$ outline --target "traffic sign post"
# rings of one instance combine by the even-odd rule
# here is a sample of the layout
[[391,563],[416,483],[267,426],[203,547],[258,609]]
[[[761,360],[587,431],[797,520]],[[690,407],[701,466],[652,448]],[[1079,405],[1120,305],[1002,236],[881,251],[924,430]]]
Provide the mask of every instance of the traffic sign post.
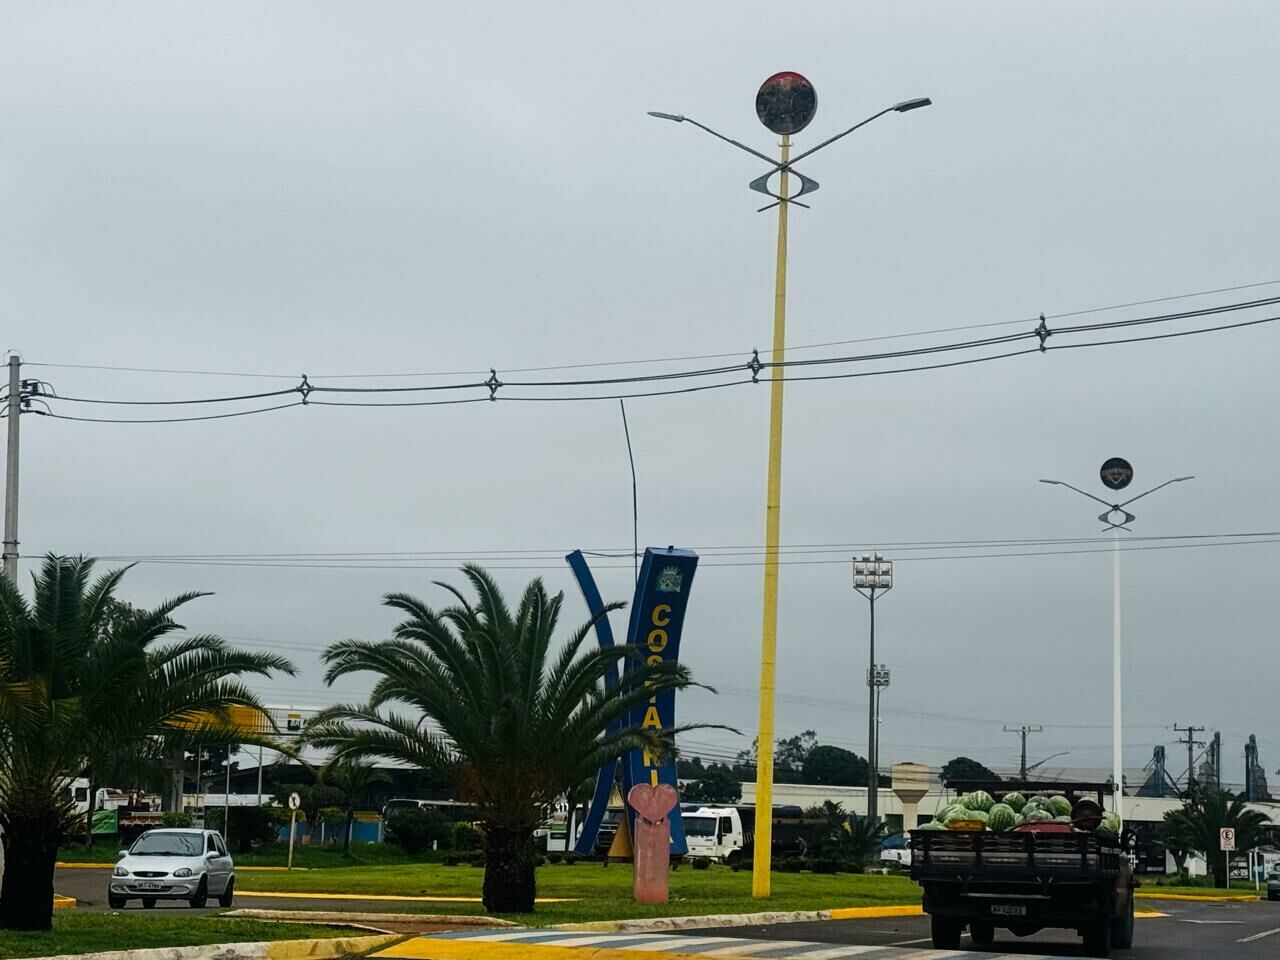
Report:
[[1236,832],[1234,828],[1230,827],[1224,827],[1220,829],[1220,850],[1224,853],[1226,872],[1226,886],[1229,891],[1230,888],[1230,868],[1231,854],[1236,848]]
[[288,855],[287,870],[291,870],[293,857],[297,814],[301,801],[300,795],[295,791],[290,794],[288,798],[288,806],[291,812]]

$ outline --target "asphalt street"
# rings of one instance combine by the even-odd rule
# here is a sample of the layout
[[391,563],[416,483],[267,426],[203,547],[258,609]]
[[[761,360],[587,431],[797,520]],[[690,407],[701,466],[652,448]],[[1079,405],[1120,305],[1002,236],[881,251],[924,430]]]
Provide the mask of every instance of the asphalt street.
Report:
[[[1133,949],[1113,951],[1113,957],[1129,960],[1198,960],[1268,958],[1280,957],[1280,903],[1256,902],[1216,903],[1145,899],[1138,901],[1139,912],[1159,912],[1166,916],[1138,918]],[[906,917],[881,920],[828,921],[686,931],[689,935],[728,936],[922,949],[930,946],[928,917]],[[1085,956],[1079,940],[1071,931],[1053,930],[1020,939],[1005,931],[998,931],[995,944],[985,955]]]

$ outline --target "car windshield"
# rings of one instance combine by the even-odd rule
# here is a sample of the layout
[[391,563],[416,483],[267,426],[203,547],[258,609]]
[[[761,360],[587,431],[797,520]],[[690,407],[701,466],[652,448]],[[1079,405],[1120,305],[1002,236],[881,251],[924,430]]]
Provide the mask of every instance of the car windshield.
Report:
[[204,850],[203,836],[198,833],[168,833],[150,832],[141,836],[130,850],[131,855],[184,856],[199,856]]
[[713,837],[716,832],[716,818],[705,816],[687,816],[683,820],[686,836],[699,837]]

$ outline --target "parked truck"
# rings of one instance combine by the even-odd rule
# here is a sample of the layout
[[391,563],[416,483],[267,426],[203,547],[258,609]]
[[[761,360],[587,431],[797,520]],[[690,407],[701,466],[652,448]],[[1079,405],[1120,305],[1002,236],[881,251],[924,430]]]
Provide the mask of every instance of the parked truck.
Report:
[[[689,857],[704,857],[731,864],[754,853],[756,808],[750,805],[724,806],[685,803],[681,808]],[[773,807],[771,848],[775,857],[803,855],[830,826],[826,818],[805,817],[799,806],[782,805]]]
[[911,877],[923,886],[923,907],[930,916],[933,945],[939,949],[956,950],[966,926],[973,944],[980,949],[992,944],[997,929],[1005,929],[1022,938],[1047,927],[1072,929],[1082,936],[1087,954],[1106,958],[1113,947],[1130,948],[1134,929],[1133,875],[1127,846],[1119,835],[1102,827],[1102,797],[1110,792],[1110,784],[1051,784],[1035,782],[1002,784],[994,789],[992,783],[950,783],[957,790],[985,789],[999,799],[1011,792],[1042,793],[1049,787],[1072,801],[1071,822],[1027,822],[1006,831],[993,832],[980,829],[914,830],[911,834]]

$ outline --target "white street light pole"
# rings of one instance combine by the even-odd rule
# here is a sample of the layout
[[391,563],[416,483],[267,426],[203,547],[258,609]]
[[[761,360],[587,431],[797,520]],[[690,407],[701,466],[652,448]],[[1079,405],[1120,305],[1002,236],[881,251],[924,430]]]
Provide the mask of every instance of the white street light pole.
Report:
[[[1130,504],[1173,483],[1194,479],[1191,475],[1172,479],[1120,503],[1112,503],[1062,481],[1042,479],[1041,483],[1062,486],[1104,505],[1108,509],[1097,517],[1112,532],[1113,588],[1112,606],[1113,688],[1113,811],[1124,825],[1122,664],[1122,623],[1120,557],[1120,532],[1127,529],[1137,517],[1124,508]],[[1129,462],[1119,458],[1112,458],[1104,463],[1100,472],[1101,479],[1108,488],[1118,491],[1128,486],[1132,479],[1133,471]]]

